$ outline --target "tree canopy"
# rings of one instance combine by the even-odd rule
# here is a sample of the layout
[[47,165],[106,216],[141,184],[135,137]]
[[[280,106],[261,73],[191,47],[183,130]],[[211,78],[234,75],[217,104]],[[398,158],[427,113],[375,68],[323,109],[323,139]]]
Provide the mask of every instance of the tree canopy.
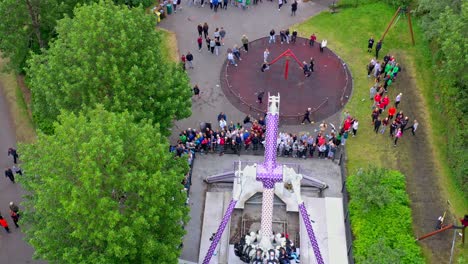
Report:
[[115,112],[129,111],[138,120],[145,118],[160,124],[161,132],[167,135],[172,120],[188,117],[190,113],[190,103],[191,91],[186,73],[174,63],[166,60],[161,51],[162,43],[161,33],[154,30],[155,18],[145,14],[142,8],[129,9],[125,6],[117,6],[110,2],[99,2],[75,8],[73,19],[67,17],[59,21],[56,27],[58,38],[50,43],[50,48],[42,54],[33,55],[28,64],[29,83],[32,93],[32,105],[35,121],[42,130],[50,132],[53,123],[61,109],[75,111],[84,106],[91,106],[101,102],[106,109]]
[[140,123],[135,123],[133,117],[128,113],[110,113],[98,105],[97,109],[78,114],[64,113],[59,116],[54,135],[39,133],[37,143],[21,146],[22,157],[25,171],[30,173],[21,180],[28,194],[25,198],[23,220],[26,229],[27,239],[35,249],[36,257],[57,263],[176,263],[180,252],[179,248],[184,234],[182,226],[187,221],[186,193],[182,191],[181,181],[188,170],[187,160],[174,157],[168,150],[168,142],[150,122],[144,120]]

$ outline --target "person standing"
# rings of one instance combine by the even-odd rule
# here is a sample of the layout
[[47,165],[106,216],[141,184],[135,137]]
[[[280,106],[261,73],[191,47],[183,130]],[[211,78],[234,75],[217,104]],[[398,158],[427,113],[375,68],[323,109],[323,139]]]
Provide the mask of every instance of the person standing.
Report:
[[298,33],[297,30],[293,30],[291,39],[291,43],[296,43]]
[[258,101],[257,102],[261,104],[262,104],[263,100],[263,97],[265,93],[263,90],[262,92],[260,92],[257,96]]
[[309,47],[310,45],[311,47],[315,45],[314,44],[317,38],[314,32],[310,37],[309,43]]
[[191,69],[195,68],[193,66],[193,55],[189,52],[187,52],[186,59],[188,63],[189,68]]
[[380,131],[381,134],[384,134],[387,126],[389,125],[389,120],[387,116],[386,118],[382,120],[382,127]]
[[202,48],[203,40],[201,34],[197,39],[198,49],[199,47],[199,52],[203,51],[202,50]]
[[377,44],[376,45],[376,59],[378,59],[378,55],[380,50],[381,50],[382,46],[382,40],[379,40]]
[[309,68],[309,64],[308,66],[307,62],[303,61],[303,72],[306,77],[310,77],[311,73],[310,69]]
[[203,31],[205,39],[208,37],[209,27],[207,23],[205,22],[203,26]]
[[181,60],[182,68],[185,72],[186,68],[186,56],[183,54],[182,53]]
[[396,129],[397,131],[398,125],[396,121],[393,121],[390,127],[390,137],[393,137],[395,133]]
[[243,35],[241,39],[241,41],[243,45],[245,51],[248,52],[249,41],[246,35]]
[[379,131],[380,125],[381,127],[382,122],[380,118],[377,118],[374,122],[374,132],[377,134]]
[[358,126],[359,124],[357,119],[355,119],[352,125],[353,135],[354,138],[357,134],[358,128]]
[[402,93],[400,93],[396,96],[395,101],[395,107],[398,108],[398,106],[400,103],[402,97]]
[[375,95],[376,95],[377,91],[375,87],[375,85],[373,86],[371,86],[370,91],[370,95],[369,93],[370,97],[370,100],[373,100]]
[[313,124],[313,123],[310,119],[310,115],[312,111],[311,107],[310,109],[309,107],[304,114],[303,119],[301,123],[303,125],[304,125],[306,120],[310,123]]
[[224,41],[226,34],[226,32],[224,28],[222,26],[219,32],[221,43],[224,47]]
[[322,40],[320,47],[320,51],[322,54],[324,49],[327,45],[327,40],[323,39],[325,40]]
[[310,71],[313,72],[314,72],[315,61],[313,57],[311,57],[310,60]]
[[17,205],[12,202],[11,201],[9,205],[10,211],[10,215],[14,223],[16,228],[20,227],[19,226],[18,223],[20,215],[19,213],[19,209]]
[[211,40],[209,36],[208,35],[205,39],[208,51],[210,51],[210,46]]
[[275,35],[275,31],[276,30],[272,29],[269,34],[270,38],[269,40],[269,44],[274,43],[276,42]]
[[199,35],[201,38],[203,31],[203,26],[200,24],[198,24],[197,29]]
[[213,55],[214,53],[214,51],[216,46],[216,42],[214,38],[213,37],[210,41],[210,50]]
[[9,178],[14,184],[15,182],[15,180],[13,172],[11,169],[12,168],[6,168],[5,171],[5,177]]
[[268,49],[269,48],[266,48],[263,54],[264,60],[264,62],[268,62],[268,57],[270,53]]
[[368,41],[368,51],[369,53],[372,52],[373,47],[374,43],[374,40],[372,36]]
[[394,147],[398,146],[397,145],[397,143],[398,139],[402,137],[402,129],[400,128],[398,128],[397,132],[395,134]]
[[7,233],[10,233],[10,231],[7,221],[3,218],[4,217],[0,215],[0,226],[1,226],[5,229]]
[[17,164],[17,162],[19,155],[17,153],[16,149],[12,148],[9,148],[8,151],[8,156],[10,156],[10,154],[13,158],[14,165],[15,164]]
[[295,16],[296,15],[296,11],[297,11],[298,4],[296,0],[294,0],[294,1],[291,5],[291,16]]
[[278,0],[278,10],[279,12],[283,4],[283,0]]
[[193,87],[193,89],[194,95],[198,98],[200,98],[200,90],[197,84]]
[[173,0],[173,5],[174,13],[176,13],[177,12],[176,7],[177,9],[178,0]]
[[392,106],[392,108],[391,106],[388,110],[388,119],[391,120],[392,120],[396,112],[396,108]]
[[221,43],[219,38],[215,38],[215,53],[217,57],[219,55],[219,51],[221,46]]

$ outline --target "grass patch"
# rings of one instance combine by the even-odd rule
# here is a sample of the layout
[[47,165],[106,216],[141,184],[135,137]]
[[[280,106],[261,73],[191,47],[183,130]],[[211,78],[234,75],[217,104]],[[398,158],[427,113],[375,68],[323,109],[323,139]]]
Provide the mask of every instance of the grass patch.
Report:
[[[3,87],[6,100],[9,106],[11,117],[14,123],[16,138],[18,142],[26,143],[30,143],[34,141],[36,137],[35,130],[32,121],[28,112],[28,108],[23,97],[20,87],[18,85],[17,80],[13,73],[0,72],[0,82]],[[0,68],[3,68],[6,62],[5,59],[0,59]]]
[[[366,66],[374,54],[367,53],[367,41],[372,35],[376,41],[381,37],[396,9],[382,3],[359,5],[359,8],[349,8],[341,9],[335,14],[324,12],[299,25],[294,27],[304,37],[309,37],[312,33],[316,33],[318,40],[327,39],[329,47],[343,58],[353,74],[354,88],[352,96],[346,107],[352,115],[360,119],[360,127],[357,137],[347,141],[348,161],[348,174],[355,174],[361,168],[365,168],[370,164],[381,167],[398,169],[397,156],[391,147],[392,143],[387,137],[376,137],[370,126],[370,111],[369,88],[373,83],[372,78],[367,78]],[[415,86],[421,96],[410,100],[419,100],[423,108],[418,110],[426,116],[424,123],[424,128],[428,133],[428,142],[431,143],[436,170],[442,190],[442,195],[451,201],[454,215],[460,216],[468,212],[468,202],[464,197],[454,180],[446,163],[447,158],[446,139],[444,131],[444,116],[437,110],[434,90],[432,66],[432,56],[428,43],[424,39],[424,34],[415,19],[413,23],[416,45],[412,46],[411,39],[406,18],[402,16],[388,33],[384,41],[382,50],[379,55],[381,60],[386,53],[395,54],[398,61],[404,61],[404,69],[414,78]],[[400,87],[406,84],[397,81],[390,89],[390,97],[392,101]],[[399,151],[400,160],[410,160],[409,152]],[[464,259],[468,259],[468,250],[460,250],[460,254]],[[410,166],[410,164],[400,164],[400,166]]]
[[166,57],[168,59],[173,61],[174,62],[179,62],[179,56],[180,58],[177,42],[176,36],[174,32],[169,31],[162,28],[157,28],[157,31],[161,32],[163,36],[163,43],[164,41],[163,49],[163,53]]

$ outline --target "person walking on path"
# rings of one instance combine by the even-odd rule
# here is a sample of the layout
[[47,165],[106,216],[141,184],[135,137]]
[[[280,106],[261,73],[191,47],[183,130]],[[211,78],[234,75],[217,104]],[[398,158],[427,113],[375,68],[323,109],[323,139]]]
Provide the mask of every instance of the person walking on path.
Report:
[[402,96],[402,93],[400,93],[396,96],[395,101],[395,106],[397,109],[399,104],[400,104]]
[[197,39],[197,42],[199,50],[197,51],[201,52],[202,51],[202,47],[203,41],[201,34]]
[[221,43],[219,38],[215,38],[215,53],[217,57],[219,55],[219,51],[221,46]]
[[378,40],[380,41],[376,44],[376,59],[378,59],[378,55],[380,50],[381,50],[382,46],[382,40]]
[[313,57],[311,57],[310,60],[310,65],[309,63],[310,71],[313,72],[314,72],[315,61]]
[[314,46],[315,42],[317,38],[314,32],[310,37],[309,42],[309,46],[312,46],[310,47]]
[[196,84],[193,88],[194,96],[196,96],[199,100],[200,96],[200,90],[198,86],[198,84]]
[[1,226],[5,229],[7,233],[10,233],[10,231],[7,221],[3,218],[4,217],[0,215],[0,226]]
[[11,169],[12,168],[6,168],[5,171],[5,177],[9,178],[14,184],[15,182],[15,180],[13,172]]
[[411,130],[411,131],[413,135],[414,136],[415,136],[415,132],[417,129],[419,125],[418,121],[416,119],[413,121],[413,125],[405,129],[406,130],[412,129]]
[[275,35],[275,31],[276,30],[272,29],[269,34],[270,38],[269,39],[269,44],[274,43],[276,43]]
[[352,125],[353,135],[354,138],[357,134],[358,128],[358,126],[359,124],[357,119],[355,119]]
[[14,165],[12,168],[13,172],[16,174],[18,174],[22,176],[23,175],[22,170],[21,168]]
[[398,139],[402,137],[402,129],[400,128],[398,128],[397,132],[395,134],[394,147],[398,146],[397,145],[397,143]]
[[185,72],[186,68],[186,56],[183,54],[182,53],[181,60],[182,68]]
[[20,215],[19,213],[19,209],[17,205],[12,202],[11,201],[9,205],[10,211],[10,215],[14,223],[16,228],[20,227],[19,226],[18,223]]
[[210,51],[210,46],[211,40],[209,36],[208,35],[205,39],[208,51]]
[[203,30],[204,35],[205,39],[208,37],[209,27],[207,23],[205,22],[202,28]]
[[280,11],[280,10],[283,5],[283,0],[278,0],[278,11]]
[[224,40],[226,36],[226,32],[224,28],[222,26],[219,32],[221,44],[224,46]]
[[298,4],[296,0],[294,0],[294,1],[291,5],[291,16],[295,16],[296,15],[296,11],[297,11]]
[[203,33],[203,26],[200,24],[198,24],[197,29],[199,36],[201,37]]
[[309,107],[304,114],[303,119],[301,123],[303,125],[304,125],[306,120],[309,121],[307,122],[313,124],[313,123],[310,119],[310,115],[312,111],[311,107],[310,109]]
[[187,52],[186,59],[188,63],[188,67],[191,69],[195,68],[193,66],[193,55],[189,52]]
[[248,52],[249,41],[246,35],[243,35],[241,39],[241,41],[243,45],[245,51]]
[[374,39],[372,36],[368,41],[368,51],[369,53],[372,52],[373,47],[374,43]]
[[17,162],[19,155],[17,153],[16,149],[12,148],[9,148],[8,151],[8,156],[10,156],[10,154],[13,158],[14,165],[15,164],[17,164]]
[[268,57],[270,53],[268,49],[269,48],[266,48],[263,54],[264,62],[268,62]]
[[327,40],[323,39],[325,40],[322,40],[320,47],[320,51],[322,54],[324,49],[327,45]]

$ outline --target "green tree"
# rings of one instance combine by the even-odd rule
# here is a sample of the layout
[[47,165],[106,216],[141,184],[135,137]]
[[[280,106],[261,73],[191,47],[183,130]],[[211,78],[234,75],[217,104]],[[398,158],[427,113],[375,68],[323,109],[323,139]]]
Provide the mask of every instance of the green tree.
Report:
[[181,181],[188,170],[187,160],[175,157],[168,151],[168,142],[150,122],[135,123],[133,117],[128,113],[110,113],[98,105],[97,109],[78,114],[63,113],[59,116],[54,135],[39,133],[37,143],[21,146],[22,155],[25,171],[30,174],[21,181],[28,193],[23,204],[25,208],[23,219],[26,229],[27,239],[35,249],[36,257],[58,263],[176,263],[180,251],[179,247],[184,233],[182,226],[187,220],[186,194],[182,189]]
[[173,120],[190,116],[191,91],[186,73],[174,63],[165,60],[160,47],[163,47],[161,33],[154,30],[155,18],[146,14],[142,8],[129,9],[125,6],[117,6],[110,2],[100,2],[75,8],[73,19],[67,17],[58,22],[57,28],[58,38],[50,43],[50,48],[42,54],[33,56],[29,63],[28,74],[30,87],[32,91],[32,102],[33,112],[36,122],[43,131],[50,132],[53,123],[61,109],[72,111],[80,110],[83,105],[92,106],[97,103],[102,103],[106,109],[114,112],[129,111],[139,120],[144,118],[159,122],[162,134],[167,135]]
[[3,56],[9,58],[9,65],[8,69],[18,72],[23,72],[26,65],[26,61],[30,56],[31,53],[40,53],[42,48],[47,48],[49,41],[53,38],[55,34],[54,30],[57,20],[63,18],[65,14],[71,15],[73,9],[76,4],[85,2],[88,0],[69,0],[65,1],[55,0],[2,0],[0,3],[0,36],[0,50]]

